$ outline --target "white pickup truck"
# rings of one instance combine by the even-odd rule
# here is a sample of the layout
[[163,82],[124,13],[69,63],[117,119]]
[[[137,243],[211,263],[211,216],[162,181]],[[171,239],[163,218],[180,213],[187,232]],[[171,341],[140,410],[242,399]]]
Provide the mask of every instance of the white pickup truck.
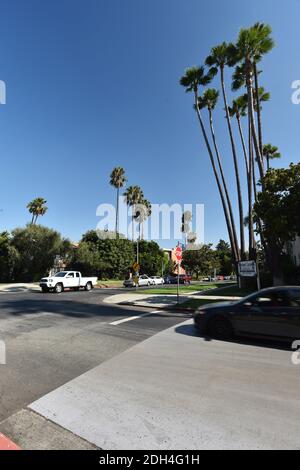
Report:
[[76,271],[63,271],[55,274],[54,276],[41,278],[40,285],[42,292],[54,291],[56,293],[60,293],[64,291],[64,289],[71,289],[78,290],[83,287],[87,291],[91,291],[96,284],[98,279],[97,277],[82,277],[81,273]]

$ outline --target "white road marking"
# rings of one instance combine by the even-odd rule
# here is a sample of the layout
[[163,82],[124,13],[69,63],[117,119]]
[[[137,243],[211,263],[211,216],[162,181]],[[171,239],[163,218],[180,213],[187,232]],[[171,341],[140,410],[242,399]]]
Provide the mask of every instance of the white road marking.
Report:
[[123,323],[148,316],[152,314],[160,313],[160,311],[153,311],[155,312],[150,312],[145,314],[136,316],[128,317],[127,318],[112,322],[110,325],[116,326]]

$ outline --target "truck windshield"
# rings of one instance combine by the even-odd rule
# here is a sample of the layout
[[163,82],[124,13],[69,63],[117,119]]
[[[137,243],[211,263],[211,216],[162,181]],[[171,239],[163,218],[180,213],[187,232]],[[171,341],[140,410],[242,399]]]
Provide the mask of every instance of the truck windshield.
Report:
[[58,272],[60,273],[56,273],[55,276],[56,277],[65,277],[67,273],[68,272]]

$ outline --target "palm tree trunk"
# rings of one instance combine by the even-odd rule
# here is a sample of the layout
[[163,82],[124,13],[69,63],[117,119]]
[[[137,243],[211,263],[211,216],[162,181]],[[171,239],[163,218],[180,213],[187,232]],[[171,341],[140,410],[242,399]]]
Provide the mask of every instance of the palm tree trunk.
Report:
[[33,212],[31,223],[32,226],[34,223],[35,214]]
[[259,90],[258,77],[257,66],[255,62],[253,63],[254,71],[255,86],[256,92],[256,102],[257,110],[258,130],[259,146],[261,157],[263,154],[263,146],[262,127],[261,112],[259,96]]
[[209,117],[211,133],[214,146],[217,158],[218,164],[225,193],[227,204],[229,211],[230,220],[235,244],[238,250],[238,242],[234,218],[231,201],[230,198],[226,181],[224,173],[221,159],[219,151],[216,140],[213,123],[212,111],[209,107],[208,112],[209,110]]
[[267,157],[267,169],[269,172],[270,168],[270,159],[268,155]]
[[248,200],[249,222],[248,226],[249,230],[249,260],[256,260],[255,251],[254,227],[253,224],[253,216],[252,185],[254,171],[253,164],[253,146],[251,126],[249,123],[249,161],[248,168],[249,166],[248,179]]
[[116,215],[115,230],[116,238],[118,238],[118,227],[119,211],[119,186],[117,189],[117,198],[116,211]]
[[245,141],[243,132],[241,124],[241,120],[239,116],[236,116],[240,136],[243,149],[244,158],[245,162],[246,170],[246,172],[247,176],[249,172],[248,163],[248,158]]
[[259,146],[256,129],[255,125],[254,112],[253,84],[252,83],[252,65],[250,60],[246,58],[246,82],[247,86],[248,104],[248,115],[250,120],[252,136],[255,149],[260,176],[262,186],[262,190],[264,190],[264,174],[265,174],[263,161]]
[[221,67],[221,84],[226,114],[226,118],[228,126],[232,150],[235,171],[236,181],[238,200],[239,211],[240,227],[240,234],[241,254],[241,258],[245,260],[245,248],[244,225],[244,221],[243,206],[241,186],[239,172],[237,156],[236,148],[231,124],[231,120],[229,112],[225,87],[224,72],[224,67]]
[[211,163],[213,171],[216,181],[218,187],[219,193],[221,200],[225,218],[232,251],[233,258],[236,266],[240,259],[238,250],[235,244],[232,229],[224,195],[220,181],[215,164],[214,158],[208,138],[206,132],[200,112],[198,108],[198,95],[196,90],[195,93],[195,108],[200,126],[205,142],[207,148]]

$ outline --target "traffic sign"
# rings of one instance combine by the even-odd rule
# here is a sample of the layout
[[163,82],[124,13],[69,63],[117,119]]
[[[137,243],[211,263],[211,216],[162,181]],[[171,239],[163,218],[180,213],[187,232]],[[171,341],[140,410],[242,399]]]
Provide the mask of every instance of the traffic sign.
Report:
[[175,251],[175,254],[177,261],[182,261],[182,247],[178,246],[177,247]]
[[140,266],[136,261],[132,266],[132,267],[135,272],[139,272],[140,268]]
[[257,275],[257,266],[255,261],[243,261],[245,262],[240,262],[238,267],[239,269],[239,275],[242,277],[256,277]]

